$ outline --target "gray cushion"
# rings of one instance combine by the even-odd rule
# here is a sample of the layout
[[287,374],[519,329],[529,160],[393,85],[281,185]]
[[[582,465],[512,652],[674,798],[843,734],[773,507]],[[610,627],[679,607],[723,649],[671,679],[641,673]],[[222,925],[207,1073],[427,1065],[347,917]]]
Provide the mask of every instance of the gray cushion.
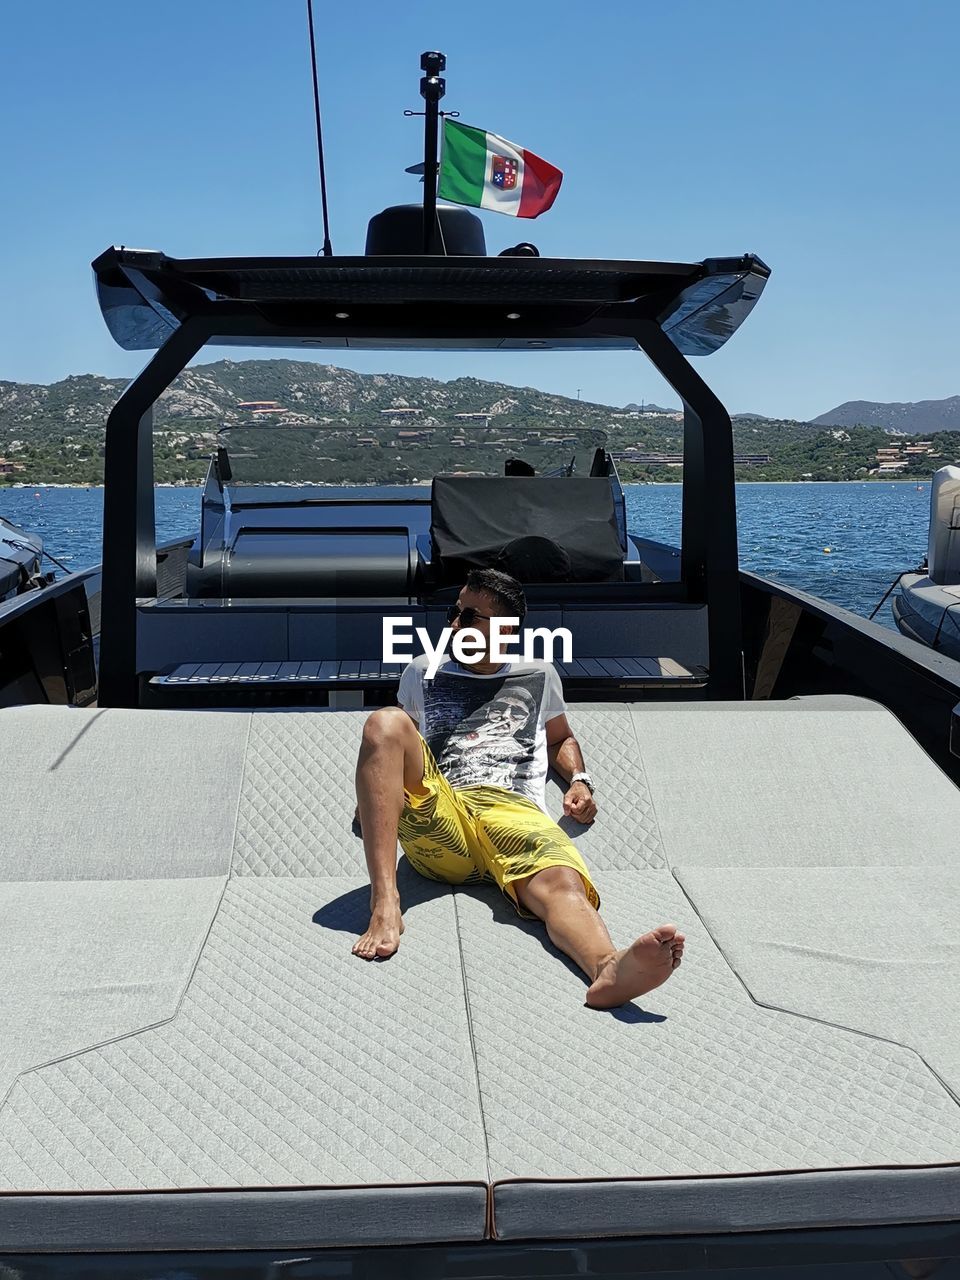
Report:
[[187,1193],[130,1195],[114,1191],[99,1196],[60,1195],[0,1196],[0,1236],[5,1252],[102,1252],[168,1249],[186,1250],[291,1249],[482,1240],[488,1194],[485,1186],[464,1184],[429,1187],[379,1186],[370,1181],[364,1186],[345,1188],[223,1191],[202,1189]]
[[[495,890],[457,893],[460,932],[490,1161],[497,1235],[574,1236],[723,1228],[727,1203],[718,1189],[712,1218],[701,1195],[672,1198],[670,1178],[720,1180],[734,1174],[793,1174],[797,1171],[948,1163],[960,1149],[960,1110],[937,1078],[911,1050],[861,1034],[755,1005],[672,878],[667,872],[607,872],[597,878],[606,919],[617,947],[660,922],[676,921],[688,937],[685,961],[667,983],[615,1014],[598,1013],[584,1006],[585,978],[546,943],[539,925],[519,921]],[[838,1220],[834,1180],[813,1185],[804,1203],[805,1225],[828,1225]],[[770,1184],[754,1183],[754,1226],[771,1225]],[[851,1188],[840,1220],[873,1221],[869,1210],[858,1211],[868,1179]],[[919,1220],[927,1209],[925,1185],[916,1183],[907,1215]],[[751,1187],[746,1181],[736,1209],[747,1226]],[[553,1197],[555,1180],[578,1183],[574,1192]],[[507,1216],[500,1214],[503,1183],[509,1183]],[[651,1200],[649,1180],[660,1181],[660,1196]],[[909,1178],[897,1193],[910,1198]],[[609,1180],[622,1185],[612,1196]]]
[[[0,1238],[8,1249],[223,1247],[482,1239],[485,1231],[488,1175],[461,977],[452,893],[400,867],[409,942],[388,965],[367,965],[349,952],[370,914],[362,844],[350,831],[353,768],[364,715],[264,715],[249,749],[250,713],[85,711],[41,706],[0,712],[0,732],[17,736],[16,794],[6,798],[21,831],[3,850],[2,873],[41,881],[3,885],[8,944],[1,959],[8,1094],[0,1112],[0,1184],[9,1194],[0,1198]],[[301,831],[320,830],[322,879],[308,877],[318,862],[291,857],[283,809],[296,810]],[[281,875],[250,877],[258,787],[267,793],[264,854]],[[211,864],[226,873],[232,857],[247,877],[234,876],[217,911],[226,876],[200,878]],[[292,791],[280,794],[283,761],[296,758],[302,768]],[[325,782],[325,760],[335,760],[345,778],[338,791]],[[177,1193],[117,1197],[114,1188]],[[336,876],[340,844],[353,876]],[[303,810],[317,784],[323,793],[316,811]],[[217,1187],[239,1189],[225,1197],[202,1194]],[[238,832],[238,806],[244,786],[245,809]]]
[[[236,875],[365,875],[362,841],[351,830],[355,801],[355,765],[367,711],[277,711],[254,714],[251,726],[240,798],[234,869]],[[655,814],[638,747],[636,731],[624,707],[578,705],[570,713],[588,765],[599,782],[605,807],[603,822],[587,827],[563,816],[561,782],[554,774],[547,787],[547,809],[574,839],[592,867],[625,869],[665,865]],[[630,796],[630,805],[616,803],[620,796]]]
[[[569,1183],[499,1183],[494,1192],[494,1226],[497,1239],[509,1241],[542,1236],[547,1222],[551,1238],[577,1238],[584,1235],[615,1236],[745,1232],[793,1228],[869,1226],[892,1223],[955,1220],[960,1184],[960,1172],[956,1167],[905,1170],[865,1169],[807,1172],[801,1170],[747,1177],[650,1179],[593,1184]],[[773,1271],[759,1270],[761,1276],[779,1277],[790,1273],[778,1267]],[[831,1274],[831,1268],[822,1265],[810,1270],[811,1277]],[[786,1262],[789,1247],[783,1246],[779,1261]],[[877,1280],[891,1272],[877,1268]],[[752,1269],[736,1274],[753,1275]]]
[[461,974],[449,961],[458,951],[452,894],[410,874],[406,945],[389,965],[360,962],[349,949],[363,927],[369,893],[354,880],[277,878],[232,881],[176,1018],[146,1031],[20,1075],[0,1115],[0,1176],[4,1186],[27,1190],[370,1185],[484,1182],[487,1173]]
[[234,870],[238,876],[365,876],[365,863],[362,842],[351,830],[355,804],[355,770],[366,711],[277,711],[253,715],[240,794]]
[[676,875],[731,966],[756,1002],[890,1040],[913,1049],[960,1099],[960,866],[912,868],[869,867],[837,868],[783,866],[779,868],[678,869]]
[[808,698],[784,702],[635,704],[631,709],[647,779],[655,801],[666,856],[670,865],[697,866],[841,866],[956,865],[960,849],[960,793],[889,711],[867,700]]
[[86,710],[66,707],[30,706],[0,710],[0,735],[4,752],[3,807],[0,825],[0,880],[134,879],[226,875],[232,852],[249,714],[213,713],[195,714],[173,711]]
[[18,1072],[69,1056],[174,1018],[224,889],[224,877],[158,881],[133,880],[0,883],[0,914],[3,936],[2,981],[0,985],[0,1099],[6,1098]]
[[[598,878],[612,940],[619,947],[660,922],[674,921],[687,933],[687,958],[669,981],[618,1014],[598,1013],[582,1004],[587,980],[546,941],[540,925],[519,920],[495,889],[456,894],[468,994],[493,1177],[595,1177],[722,1173],[889,1162],[918,1163],[948,1159],[960,1140],[960,1112],[948,1092],[912,1051],[865,1035],[757,1006],[726,962],[674,879],[666,872],[607,873]],[[880,1082],[891,1112],[884,1127],[874,1124]]]
[[606,704],[599,706],[578,703],[568,707],[568,719],[582,749],[586,766],[598,788],[596,795],[601,814],[600,820],[587,826],[562,816],[562,801],[566,787],[556,774],[551,774],[546,793],[547,808],[574,841],[593,871],[622,870],[664,867],[666,863],[655,809],[634,725],[625,704]]

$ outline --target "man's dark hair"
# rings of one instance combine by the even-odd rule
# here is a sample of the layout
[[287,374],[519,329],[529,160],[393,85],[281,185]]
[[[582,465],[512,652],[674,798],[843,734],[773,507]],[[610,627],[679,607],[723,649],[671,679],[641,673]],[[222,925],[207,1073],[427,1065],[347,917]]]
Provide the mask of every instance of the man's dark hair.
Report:
[[489,596],[503,616],[517,618],[521,624],[526,612],[526,601],[522,586],[516,579],[505,573],[492,569],[474,569],[469,572],[465,584],[468,589]]

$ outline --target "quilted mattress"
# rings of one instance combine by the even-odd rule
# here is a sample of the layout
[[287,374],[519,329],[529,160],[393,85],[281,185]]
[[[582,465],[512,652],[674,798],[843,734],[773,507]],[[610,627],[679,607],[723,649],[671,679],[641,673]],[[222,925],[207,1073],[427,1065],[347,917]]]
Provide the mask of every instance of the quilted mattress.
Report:
[[[365,711],[140,711],[29,707],[0,710],[6,769],[0,833],[0,1252],[276,1248],[623,1237],[957,1220],[960,1216],[960,794],[887,711],[861,699],[806,699],[773,704],[573,704],[569,717],[598,785],[599,817],[588,830],[564,819],[592,870],[616,945],[670,918],[688,935],[684,963],[661,989],[610,1014],[584,1006],[584,976],[551,946],[540,922],[521,921],[493,887],[457,890],[419,878],[401,859],[399,874],[407,930],[397,955],[371,964],[350,954],[368,919],[363,845],[351,829],[355,759]],[[559,814],[561,789],[552,783],[548,803]]]

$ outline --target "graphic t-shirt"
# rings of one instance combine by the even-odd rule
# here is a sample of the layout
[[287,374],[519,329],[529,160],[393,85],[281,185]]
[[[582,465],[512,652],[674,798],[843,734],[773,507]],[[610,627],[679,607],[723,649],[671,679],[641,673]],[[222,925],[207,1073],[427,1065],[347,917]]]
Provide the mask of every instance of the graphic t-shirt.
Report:
[[477,675],[448,655],[431,681],[424,678],[428,658],[423,654],[407,665],[399,683],[398,702],[418,723],[422,735],[451,786],[459,788],[481,785],[499,786],[532,799],[543,810],[545,806],[545,783],[548,766],[545,723],[566,711],[560,679],[553,665],[540,661],[507,664],[490,675]]

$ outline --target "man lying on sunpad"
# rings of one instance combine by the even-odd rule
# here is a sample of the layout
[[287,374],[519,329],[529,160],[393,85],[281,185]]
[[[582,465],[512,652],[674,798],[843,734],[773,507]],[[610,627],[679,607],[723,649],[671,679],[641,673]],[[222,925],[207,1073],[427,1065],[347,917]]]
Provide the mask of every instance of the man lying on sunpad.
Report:
[[685,936],[670,922],[640,936],[627,949],[616,950],[599,912],[600,899],[575,844],[544,811],[545,785],[548,763],[570,784],[563,801],[564,813],[582,823],[592,822],[597,812],[592,783],[567,719],[560,679],[552,665],[542,661],[501,664],[489,660],[491,619],[525,617],[526,604],[521,585],[507,574],[485,569],[472,571],[449,614],[450,628],[472,627],[487,641],[476,664],[462,665],[452,655],[444,658],[432,679],[426,679],[427,655],[412,660],[403,671],[398,692],[399,706],[372,711],[365,723],[356,776],[358,810],[371,886],[371,919],[366,933],[354,944],[353,953],[367,960],[390,957],[398,948],[403,926],[396,876],[397,839],[415,870],[429,878],[459,885],[494,880],[522,917],[542,919],[554,944],[576,962],[590,981],[585,1003],[599,1009],[613,1008],[662,984],[681,962]]

